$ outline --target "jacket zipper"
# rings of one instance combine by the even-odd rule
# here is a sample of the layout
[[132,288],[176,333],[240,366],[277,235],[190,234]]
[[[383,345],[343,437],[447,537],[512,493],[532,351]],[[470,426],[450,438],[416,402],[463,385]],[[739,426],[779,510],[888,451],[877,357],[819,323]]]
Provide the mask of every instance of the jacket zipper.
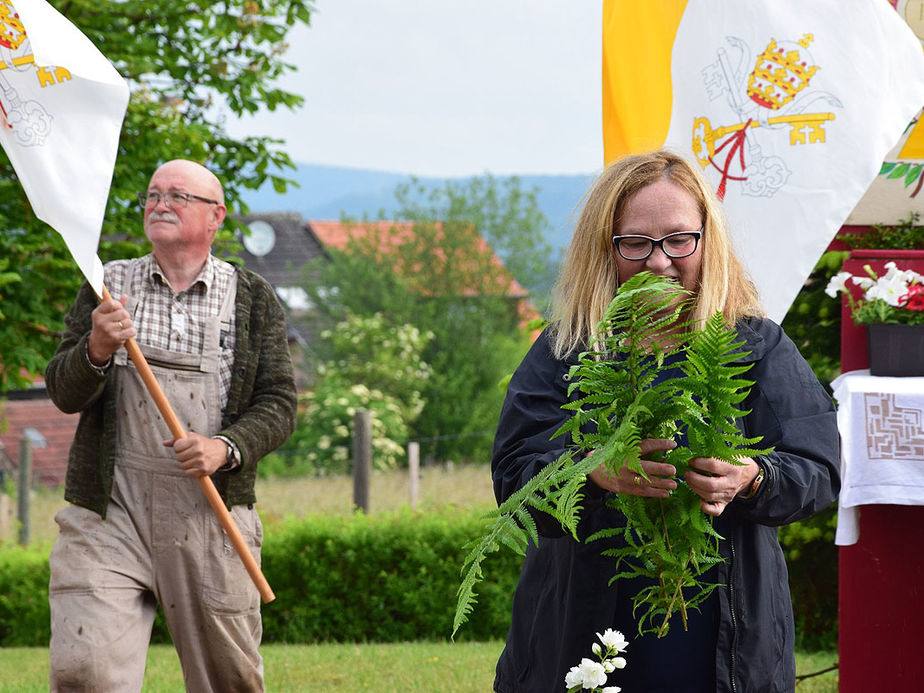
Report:
[[738,632],[737,623],[735,593],[735,581],[736,563],[734,539],[730,536],[729,541],[731,559],[731,563],[729,573],[729,598],[730,614],[732,626],[731,659],[730,677],[731,689],[733,692],[737,691],[736,678],[736,657]]

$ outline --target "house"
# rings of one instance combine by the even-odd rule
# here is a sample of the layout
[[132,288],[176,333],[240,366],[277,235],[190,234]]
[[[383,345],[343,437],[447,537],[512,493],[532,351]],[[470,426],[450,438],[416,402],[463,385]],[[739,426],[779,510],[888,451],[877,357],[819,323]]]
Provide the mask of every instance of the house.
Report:
[[[379,250],[386,251],[408,239],[413,230],[412,223],[383,221],[355,223],[324,220],[305,220],[296,213],[277,212],[248,215],[240,220],[248,226],[250,234],[242,238],[244,247],[238,256],[247,268],[261,275],[273,285],[286,310],[289,336],[299,384],[303,387],[309,384],[309,364],[319,332],[325,327],[313,316],[307,294],[302,287],[311,277],[306,275],[317,258],[329,257],[328,249],[344,250],[352,240],[377,243]],[[0,474],[14,475],[19,466],[20,441],[24,435],[45,446],[33,445],[33,484],[56,486],[63,484],[69,447],[79,416],[60,413],[48,398],[41,378],[37,378],[31,390],[7,394],[7,400],[0,402],[0,421],[8,424],[0,439]],[[502,296],[510,302],[512,319],[522,325],[539,315],[528,301],[528,293],[509,273],[481,236],[471,234],[477,257],[483,258],[490,271],[477,273],[477,268],[469,268],[484,280],[478,287],[468,286],[461,289],[463,295],[489,294]],[[393,268],[414,288],[415,266]],[[439,263],[441,254],[438,248],[428,260]],[[431,287],[420,285],[415,288],[425,294],[432,291]],[[436,226],[435,233],[443,233],[442,227]]]

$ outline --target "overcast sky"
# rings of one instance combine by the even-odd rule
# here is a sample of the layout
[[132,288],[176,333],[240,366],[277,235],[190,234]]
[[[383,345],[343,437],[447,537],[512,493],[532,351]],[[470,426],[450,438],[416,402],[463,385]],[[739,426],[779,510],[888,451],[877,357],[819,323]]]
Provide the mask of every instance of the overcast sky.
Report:
[[299,68],[280,85],[305,97],[306,104],[294,113],[276,111],[228,124],[233,135],[270,135],[286,139],[288,152],[297,162],[364,168],[428,176],[593,173],[602,167],[600,47],[600,0],[317,0],[311,27],[294,30],[286,60]]

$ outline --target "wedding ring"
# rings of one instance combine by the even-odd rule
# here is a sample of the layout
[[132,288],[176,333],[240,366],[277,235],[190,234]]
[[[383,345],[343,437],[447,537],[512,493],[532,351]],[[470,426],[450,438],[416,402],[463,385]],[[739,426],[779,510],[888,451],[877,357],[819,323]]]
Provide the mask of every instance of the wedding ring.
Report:
[[634,482],[636,486],[640,486],[642,482],[641,483],[642,478],[640,475],[636,475],[634,479]]
[[124,326],[123,321],[119,320],[118,323],[119,328],[124,328]]

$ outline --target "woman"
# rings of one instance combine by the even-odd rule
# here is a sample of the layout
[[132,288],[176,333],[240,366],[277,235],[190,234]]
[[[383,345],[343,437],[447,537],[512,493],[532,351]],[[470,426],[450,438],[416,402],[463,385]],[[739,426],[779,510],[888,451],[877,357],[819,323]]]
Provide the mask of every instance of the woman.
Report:
[[[740,361],[754,364],[746,376],[755,383],[741,408],[749,413],[739,423],[745,436],[763,436],[761,447],[774,447],[772,453],[737,466],[709,458],[693,459],[684,480],[702,500],[702,510],[713,517],[725,561],[711,570],[707,580],[721,585],[690,619],[686,632],[677,618],[666,637],[638,636],[631,600],[640,587],[632,579],[609,583],[615,568],[613,560],[601,556],[602,542],[574,542],[551,517],[535,514],[542,536],[538,547],[529,546],[514,599],[512,624],[497,669],[494,689],[500,693],[563,691],[567,671],[590,655],[595,634],[614,627],[629,636],[626,667],[610,674],[607,685],[620,685],[626,693],[744,691],[793,691],[795,680],[793,618],[785,564],[775,527],[810,516],[834,502],[838,492],[838,438],[833,403],[789,338],[759,310],[756,292],[733,253],[720,206],[704,178],[682,158],[665,151],[625,158],[606,169],[589,191],[557,286],[553,322],[533,345],[511,380],[496,433],[492,466],[496,498],[501,503],[571,444],[564,436],[550,439],[568,415],[560,406],[568,400],[566,372],[590,342],[591,331],[603,315],[620,282],[644,270],[673,278],[694,294],[693,318],[702,321],[720,310],[750,353]],[[612,476],[602,465],[589,475],[579,530],[582,540],[597,530],[622,524],[618,512],[604,505],[610,493],[666,498],[677,485],[673,466],[652,460],[642,460],[647,479],[624,468]],[[647,439],[641,442],[641,454],[653,458],[676,445],[673,440]]]

